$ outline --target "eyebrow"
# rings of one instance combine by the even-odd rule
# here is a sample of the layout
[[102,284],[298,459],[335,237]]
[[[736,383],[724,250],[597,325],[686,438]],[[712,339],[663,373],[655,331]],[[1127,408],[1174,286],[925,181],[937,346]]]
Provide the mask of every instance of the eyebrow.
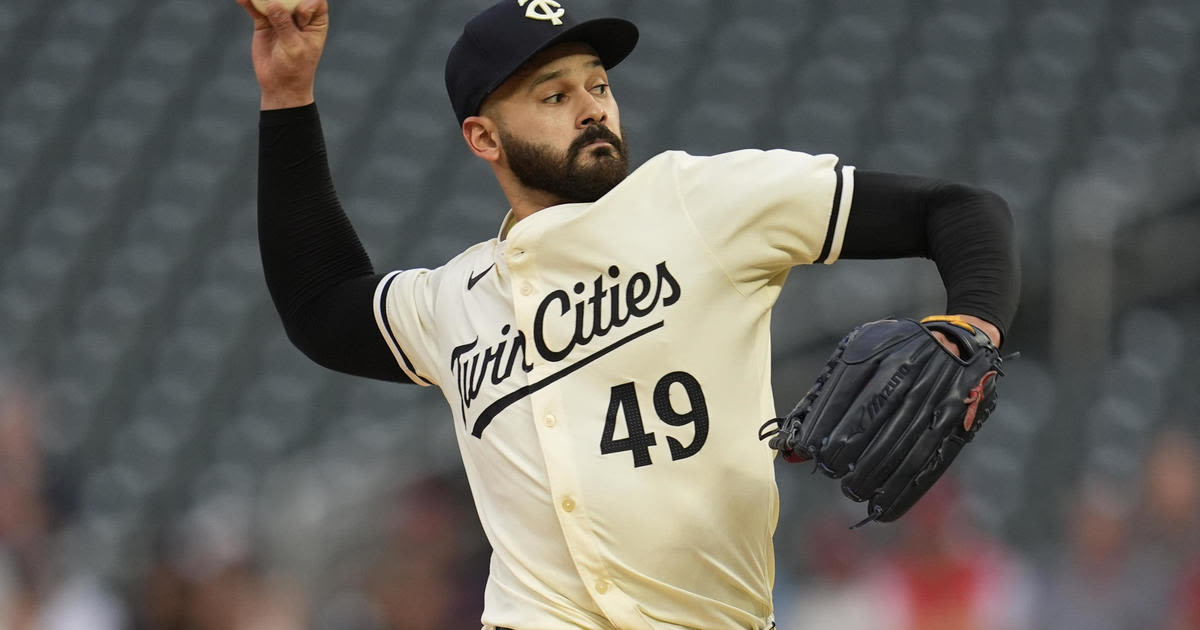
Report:
[[[548,72],[538,76],[529,86],[528,91],[532,91],[538,86],[543,83],[560,78],[566,73],[566,69],[560,69],[554,71]],[[592,58],[587,65],[588,68],[603,67],[603,62],[598,58]]]

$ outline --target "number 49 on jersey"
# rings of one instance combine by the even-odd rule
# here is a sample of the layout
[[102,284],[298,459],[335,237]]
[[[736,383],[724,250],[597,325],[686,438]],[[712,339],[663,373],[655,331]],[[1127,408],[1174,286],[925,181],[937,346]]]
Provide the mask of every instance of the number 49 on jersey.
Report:
[[[699,452],[707,439],[709,424],[709,416],[702,388],[696,378],[687,372],[677,371],[667,374],[659,380],[654,389],[653,406],[659,420],[669,425],[679,427],[694,425],[694,438],[686,445],[671,436],[666,437],[673,461],[689,458]],[[601,453],[606,455],[628,451],[632,453],[635,468],[653,464],[649,447],[657,444],[656,434],[645,430],[640,405],[633,381],[613,386],[600,445]],[[682,386],[690,405],[684,410],[673,408],[670,395],[672,386]],[[615,438],[618,416],[623,416],[628,437]]]

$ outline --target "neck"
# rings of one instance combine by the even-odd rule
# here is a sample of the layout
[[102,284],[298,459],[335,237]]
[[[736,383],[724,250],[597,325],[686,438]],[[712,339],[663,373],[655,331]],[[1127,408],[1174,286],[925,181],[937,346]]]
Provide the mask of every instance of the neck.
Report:
[[566,201],[546,191],[525,187],[511,172],[496,172],[497,179],[512,209],[514,219],[514,223],[548,207],[562,204]]
[[527,191],[527,194],[507,195],[509,201],[512,208],[515,220],[519,221],[545,208],[566,203],[562,200],[542,191]]

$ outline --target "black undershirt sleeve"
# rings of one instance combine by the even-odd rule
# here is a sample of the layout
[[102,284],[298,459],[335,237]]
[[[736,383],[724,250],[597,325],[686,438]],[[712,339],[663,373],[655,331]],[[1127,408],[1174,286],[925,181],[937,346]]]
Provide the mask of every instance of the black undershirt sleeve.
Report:
[[258,225],[261,255],[267,286],[289,339],[314,362],[339,372],[397,382],[412,382],[401,370],[376,325],[373,304],[375,289],[381,277],[375,273],[370,260],[336,196],[328,164],[318,113],[315,104],[304,107],[260,112],[260,130],[258,201]]
[[[401,370],[378,330],[373,313],[374,291],[380,279],[338,201],[330,174],[316,105],[262,112],[260,123],[259,181],[259,236],[266,283],[290,340],[316,363],[341,372],[396,382],[412,382]],[[973,315],[995,324],[1005,335],[1016,311],[1020,281],[1011,214],[1003,199],[985,190],[939,180],[857,170],[841,258],[869,258],[929,257],[936,263],[947,292],[947,312]]]
[[1012,216],[1008,206],[1002,198],[984,189],[935,179],[866,171],[855,171],[853,196],[841,253],[842,258],[863,259],[926,257],[935,261],[947,293],[946,313],[976,316],[995,325],[1005,336],[1016,313],[1020,288],[1019,258],[1016,251]]

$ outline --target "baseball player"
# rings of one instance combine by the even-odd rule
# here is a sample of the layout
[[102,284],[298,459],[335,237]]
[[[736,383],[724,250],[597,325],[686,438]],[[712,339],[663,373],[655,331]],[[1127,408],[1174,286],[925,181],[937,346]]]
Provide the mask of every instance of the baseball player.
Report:
[[482,623],[486,629],[772,628],[773,534],[779,509],[772,451],[757,436],[761,422],[773,416],[769,327],[773,304],[792,266],[856,258],[932,257],[948,290],[949,312],[985,331],[997,345],[1016,310],[1018,279],[1010,215],[1003,201],[989,192],[937,180],[856,171],[833,156],[781,151],[742,151],[707,157],[664,151],[630,173],[618,104],[607,73],[634,49],[639,32],[623,19],[580,20],[570,0],[502,0],[467,22],[445,65],[446,86],[468,150],[490,166],[511,207],[493,238],[471,247],[437,268],[376,273],[334,194],[313,94],[314,76],[329,24],[326,0],[304,0],[293,15],[274,2],[266,14],[238,0],[254,19],[253,61],[262,92],[259,203],[260,248],[269,289],[290,339],[315,362],[345,373],[439,388],[448,404],[482,526],[493,550]]

